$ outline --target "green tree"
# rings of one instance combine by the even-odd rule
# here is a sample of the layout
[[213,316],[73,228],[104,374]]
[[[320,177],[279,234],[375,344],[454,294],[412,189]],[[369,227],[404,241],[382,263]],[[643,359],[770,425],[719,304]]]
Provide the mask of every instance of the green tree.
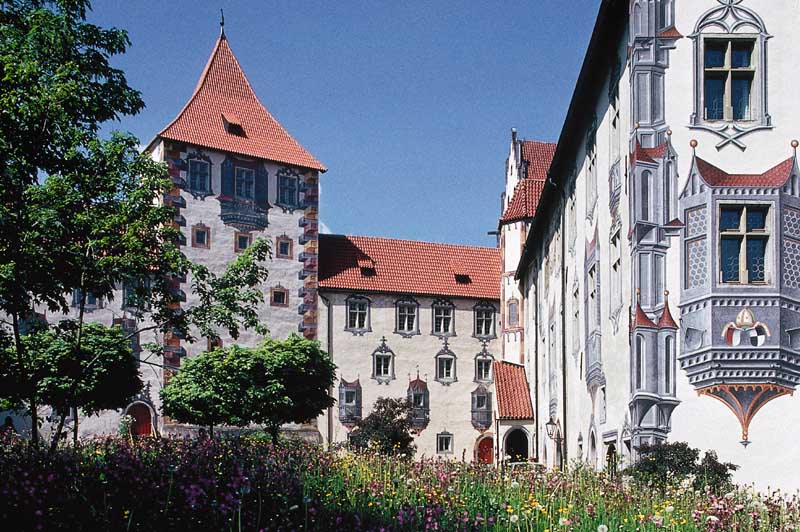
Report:
[[[18,390],[33,388],[38,399],[42,402],[52,406],[57,412],[66,412],[80,408],[84,414],[89,415],[125,404],[143,388],[137,365],[130,345],[125,339],[126,333],[118,327],[108,327],[95,323],[85,325],[82,332],[83,338],[80,352],[76,348],[75,336],[79,334],[78,325],[74,320],[66,320],[52,328],[39,328],[21,338],[31,362],[29,366],[33,373],[20,376],[11,356],[0,356],[0,384],[6,391],[4,408],[16,408],[28,397]],[[62,435],[63,423],[53,433],[53,447]],[[4,349],[12,349],[11,345],[7,342]]]
[[283,341],[268,339],[254,349],[232,346],[203,353],[187,361],[161,392],[163,413],[179,421],[208,427],[213,436],[213,426],[225,425],[241,427],[252,424],[263,425],[276,442],[280,426],[285,423],[306,421],[318,415],[334,403],[328,391],[334,380],[335,368],[329,356],[319,348],[318,343],[293,335]]
[[378,398],[375,403],[372,411],[369,415],[358,422],[350,437],[350,444],[357,449],[365,449],[371,447],[383,454],[391,455],[396,454],[412,455],[415,451],[411,429],[412,404],[406,399]]
[[730,483],[732,472],[739,468],[735,464],[719,462],[716,453],[712,451],[706,452],[702,460],[699,460],[701,450],[690,447],[686,442],[673,442],[653,445],[645,444],[638,447],[639,458],[637,462],[629,468],[629,473],[637,480],[651,484],[664,492],[670,483],[674,485],[688,478],[692,479],[693,484],[696,489],[702,489],[708,486],[713,490],[717,492],[727,488]]

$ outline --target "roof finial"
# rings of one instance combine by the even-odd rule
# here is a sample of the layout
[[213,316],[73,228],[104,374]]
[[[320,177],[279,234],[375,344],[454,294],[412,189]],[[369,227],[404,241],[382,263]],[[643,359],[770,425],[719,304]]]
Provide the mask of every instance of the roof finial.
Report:
[[696,149],[698,145],[698,141],[695,139],[691,139],[689,144],[692,149],[693,153],[693,156],[696,152]]
[[221,37],[225,36],[224,28],[225,22],[224,16],[224,12],[222,8],[220,8],[220,16],[221,14],[220,23],[220,33]]
[[797,149],[800,144],[797,139],[793,139],[790,144],[794,152],[794,155],[796,158],[797,154]]

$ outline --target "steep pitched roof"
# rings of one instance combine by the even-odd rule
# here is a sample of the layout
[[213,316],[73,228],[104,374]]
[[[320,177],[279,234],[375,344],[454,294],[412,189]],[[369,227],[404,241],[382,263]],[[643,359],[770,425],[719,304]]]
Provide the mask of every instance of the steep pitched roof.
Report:
[[659,33],[658,32],[657,37],[661,38],[670,39],[678,39],[684,37],[677,29],[674,25],[664,29]]
[[511,200],[500,220],[501,224],[513,223],[528,219],[532,219],[535,215],[542,192],[545,184],[545,180],[535,179],[524,179],[518,182]]
[[503,361],[494,361],[493,366],[499,419],[533,419],[534,415],[527,378],[524,366]]
[[731,174],[715,166],[699,157],[695,157],[695,163],[698,171],[706,183],[713,187],[779,187],[786,183],[794,167],[794,157],[789,158],[761,174]]
[[634,320],[632,326],[633,329],[638,328],[658,328],[656,324],[651,320],[643,310],[640,304],[637,302]]
[[[319,284],[320,288],[403,294],[433,295],[498,300],[500,296],[500,280],[501,265],[499,249],[363,236],[324,235],[319,236]],[[372,264],[368,269],[361,264]]]
[[666,303],[664,307],[663,311],[658,323],[658,328],[668,328],[677,329],[679,328],[672,316],[668,303]]
[[634,151],[631,155],[631,161],[653,162],[657,159],[663,158],[667,151],[667,142],[663,143],[653,148],[643,148],[637,139],[635,143]]
[[555,143],[524,140],[522,143],[522,158],[527,164],[527,171],[526,178],[531,179],[546,180],[548,171],[557,145]]
[[218,40],[191,98],[175,119],[158,134],[162,138],[234,153],[318,170],[323,172],[327,169],[297,142],[261,104],[233,53],[223,33]]

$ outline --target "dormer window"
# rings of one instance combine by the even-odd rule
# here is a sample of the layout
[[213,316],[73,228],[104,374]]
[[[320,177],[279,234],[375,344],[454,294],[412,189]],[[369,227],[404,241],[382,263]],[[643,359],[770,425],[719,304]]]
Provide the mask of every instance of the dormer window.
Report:
[[246,137],[246,135],[242,125],[238,117],[231,113],[223,113],[222,117],[225,128],[228,133],[234,135],[242,137]]

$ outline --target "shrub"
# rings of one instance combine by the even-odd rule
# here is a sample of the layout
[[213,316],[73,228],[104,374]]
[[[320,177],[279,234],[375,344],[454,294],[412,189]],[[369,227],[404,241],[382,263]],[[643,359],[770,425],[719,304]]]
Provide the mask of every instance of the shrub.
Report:
[[407,399],[379,398],[375,403],[373,410],[367,417],[359,421],[350,437],[350,443],[353,448],[358,449],[372,448],[382,454],[399,454],[414,455],[415,449],[411,432],[411,422],[412,406]]
[[644,444],[638,447],[639,461],[628,469],[629,474],[639,481],[653,485],[664,494],[669,484],[677,485],[688,479],[692,483],[694,488],[700,490],[708,487],[716,493],[727,491],[731,484],[731,474],[739,467],[731,463],[720,462],[714,451],[707,451],[700,461],[700,450],[690,447],[685,441],[652,445]]

